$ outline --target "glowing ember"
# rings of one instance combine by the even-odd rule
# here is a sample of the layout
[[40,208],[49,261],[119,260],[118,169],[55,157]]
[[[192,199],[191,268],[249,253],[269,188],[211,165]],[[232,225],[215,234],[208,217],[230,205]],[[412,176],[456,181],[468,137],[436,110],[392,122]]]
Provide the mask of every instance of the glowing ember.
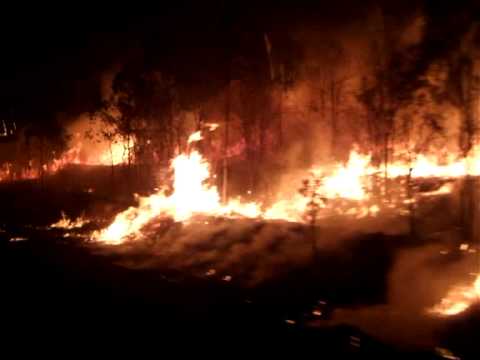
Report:
[[83,217],[79,217],[73,220],[68,218],[64,212],[62,212],[61,215],[62,216],[60,220],[50,225],[50,228],[65,229],[72,229],[79,228],[83,227],[86,223],[87,222]]
[[450,290],[446,297],[441,300],[441,302],[428,311],[436,315],[445,316],[449,316],[458,314],[467,310],[470,306],[476,302],[480,301],[480,275],[478,275],[475,281],[472,285],[468,286],[457,286]]
[[28,238],[22,237],[12,237],[14,238],[10,238],[10,242],[19,242],[28,240]]

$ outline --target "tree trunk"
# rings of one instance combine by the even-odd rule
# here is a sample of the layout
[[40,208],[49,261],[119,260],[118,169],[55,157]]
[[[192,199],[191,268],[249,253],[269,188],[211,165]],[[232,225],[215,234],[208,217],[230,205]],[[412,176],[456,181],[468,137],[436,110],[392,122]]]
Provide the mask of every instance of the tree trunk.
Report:
[[388,202],[390,199],[389,190],[388,177],[388,173],[389,153],[389,148],[388,150],[389,144],[389,137],[387,133],[384,137],[383,151],[383,155],[384,159],[383,158],[384,168],[384,195]]
[[222,199],[225,204],[228,200],[228,156],[229,134],[230,112],[230,100],[231,102],[230,95],[230,74],[229,76],[227,87],[225,109],[225,128],[224,132],[223,161],[223,171],[222,194]]
[[109,147],[111,159],[111,189],[113,195],[114,191],[114,165],[113,152],[112,145],[113,145],[111,141],[110,140]]
[[[474,68],[470,57],[462,60],[460,67],[460,74],[461,88],[463,103],[463,110],[464,114],[463,121],[463,127],[460,140],[460,144],[463,154],[466,159],[473,147],[475,134],[475,111],[474,106],[476,102],[474,98],[476,94],[474,80]],[[474,241],[475,233],[476,208],[475,199],[475,180],[472,176],[468,175],[464,178],[461,194],[461,224],[464,241]]]
[[412,175],[413,169],[410,165],[409,172],[407,178],[407,196],[409,203],[408,201],[409,219],[409,226],[410,236],[414,237],[416,235],[415,218],[415,200],[414,191],[412,183]]
[[336,107],[335,96],[335,88],[333,80],[332,82],[331,80],[329,92],[330,94],[330,115],[331,137],[331,143],[330,147],[331,157],[334,160],[337,155],[336,151],[337,131]]
[[282,78],[282,83],[280,86],[279,107],[277,130],[278,136],[278,147],[280,150],[283,146],[284,139],[283,138],[283,112],[284,92],[283,80]]
[[461,221],[462,233],[464,241],[470,242],[474,241],[475,214],[476,206],[474,199],[475,199],[475,178],[471,176],[467,176],[464,180],[461,192]]
[[40,169],[39,167],[40,173],[40,183],[42,190],[44,187],[44,180],[45,172],[44,165],[45,153],[44,155],[45,147],[45,140],[43,136],[42,135],[40,142],[40,165],[39,163]]

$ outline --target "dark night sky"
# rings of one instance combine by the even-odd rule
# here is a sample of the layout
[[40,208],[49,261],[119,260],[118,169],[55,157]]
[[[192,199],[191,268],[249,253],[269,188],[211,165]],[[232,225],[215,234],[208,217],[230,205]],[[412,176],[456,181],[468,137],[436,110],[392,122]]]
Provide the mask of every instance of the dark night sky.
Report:
[[[325,26],[335,26],[364,15],[373,1],[338,0],[334,2],[316,1],[301,4],[297,1],[247,1],[239,2],[219,1],[178,1],[170,3],[158,2],[154,5],[142,6],[132,3],[100,6],[82,2],[59,5],[25,5],[3,10],[0,19],[1,48],[0,73],[0,114],[8,113],[13,109],[17,117],[29,120],[52,118],[55,113],[65,111],[74,114],[94,107],[99,98],[99,78],[101,73],[111,65],[136,56],[141,48],[144,52],[143,62],[166,58],[183,69],[190,68],[192,72],[199,71],[206,61],[221,61],[220,54],[242,45],[231,39],[240,39],[237,35],[245,31],[260,33],[266,29],[288,33],[290,28],[304,24],[321,24]],[[395,5],[390,5],[395,13],[402,17],[402,9],[410,9],[418,3],[427,3],[426,8],[438,21],[450,15],[452,7],[462,7],[458,1],[448,1],[443,6],[441,1],[402,1]],[[201,60],[194,58],[196,53],[208,58],[208,49],[213,59]],[[465,0],[471,5],[478,2]],[[385,0],[386,5],[393,3]]]

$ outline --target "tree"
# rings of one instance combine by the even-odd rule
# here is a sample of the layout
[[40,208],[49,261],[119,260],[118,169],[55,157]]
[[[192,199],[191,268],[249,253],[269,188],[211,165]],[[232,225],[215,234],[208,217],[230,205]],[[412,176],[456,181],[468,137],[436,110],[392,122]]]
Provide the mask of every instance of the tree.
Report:
[[312,248],[313,261],[315,264],[317,256],[316,235],[316,226],[317,222],[318,214],[323,205],[327,202],[327,199],[321,195],[318,191],[320,187],[321,183],[321,179],[312,174],[310,179],[303,180],[302,186],[299,190],[300,194],[309,200],[304,216],[305,220],[309,224],[310,228],[310,237]]
[[383,178],[384,182],[383,195],[389,200],[388,179],[388,167],[392,154],[392,141],[395,136],[395,116],[401,108],[410,102],[414,89],[419,88],[420,78],[412,75],[416,60],[417,50],[415,46],[403,49],[395,47],[399,39],[401,26],[396,23],[394,13],[390,13],[386,8],[378,7],[376,15],[376,25],[370,46],[369,59],[370,75],[363,77],[360,93],[357,99],[365,106],[367,115],[367,126],[373,146],[372,157],[373,162],[378,165],[383,164],[384,171]]
[[412,177],[415,165],[419,155],[423,155],[433,151],[435,155],[439,155],[449,141],[445,127],[446,120],[439,108],[432,94],[432,87],[428,87],[417,90],[410,103],[401,110],[396,118],[394,132],[395,136],[393,140],[396,146],[396,156],[408,164],[409,168],[405,184],[406,190],[410,232],[412,236],[416,236],[415,216],[416,218],[416,197],[417,187]]
[[[480,71],[479,67],[480,55],[480,48],[478,44],[478,38],[480,38],[480,23],[475,23],[471,30],[465,36],[458,51],[458,55],[450,58],[450,69],[449,80],[451,92],[463,114],[462,129],[460,135],[459,144],[463,157],[467,159],[471,153],[474,147],[478,128],[478,108],[480,93]],[[463,230],[464,238],[469,241],[477,240],[480,235],[477,223],[479,216],[477,206],[477,180],[469,174],[465,178],[461,193],[461,226]]]
[[340,124],[341,117],[346,107],[347,100],[346,97],[346,87],[349,76],[346,70],[348,63],[345,52],[341,44],[330,40],[322,51],[323,56],[318,65],[314,74],[315,84],[313,84],[314,91],[319,100],[321,117],[328,122],[330,129],[330,157],[335,160],[339,154],[339,146]]

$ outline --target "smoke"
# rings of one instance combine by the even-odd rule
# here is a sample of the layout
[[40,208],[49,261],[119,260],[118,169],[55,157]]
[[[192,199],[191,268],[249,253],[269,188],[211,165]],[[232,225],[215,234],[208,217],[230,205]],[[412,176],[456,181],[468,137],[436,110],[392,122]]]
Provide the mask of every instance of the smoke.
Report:
[[107,70],[102,73],[100,77],[100,93],[102,101],[107,101],[111,100],[114,93],[113,88],[113,84],[116,77],[122,69],[124,65],[120,63],[112,66]]
[[[146,268],[173,269],[202,277],[213,271],[217,277],[231,276],[238,285],[249,287],[257,287],[267,282],[277,280],[297,269],[311,266],[313,239],[321,257],[330,262],[329,257],[350,258],[350,254],[360,241],[358,235],[367,232],[385,232],[394,237],[404,231],[404,224],[398,220],[384,219],[348,219],[340,217],[332,217],[312,232],[312,228],[301,224],[282,221],[269,221],[242,219],[217,219],[199,217],[189,223],[177,223],[164,219],[157,219],[150,223],[142,230],[143,240],[135,240],[113,247],[101,246],[99,251],[116,256],[122,254],[118,260],[122,265],[131,268]],[[340,270],[340,262],[331,266]],[[368,246],[368,238],[363,246]]]
[[406,49],[413,46],[418,45],[423,40],[425,33],[426,20],[423,14],[419,13],[418,15],[414,16],[409,24],[405,28],[403,32],[400,37],[399,46],[402,49]]
[[[349,19],[349,23],[326,27],[303,23],[295,29],[293,37],[303,56],[298,66],[295,81],[285,94],[282,106],[282,115],[289,138],[288,145],[283,150],[282,161],[290,171],[333,160],[345,161],[352,148],[359,145],[361,152],[374,152],[378,134],[371,127],[381,127],[382,115],[372,119],[371,112],[379,109],[369,109],[363,98],[380,77],[388,77],[388,102],[393,103],[392,110],[392,157],[404,157],[407,149],[411,154],[426,153],[449,156],[460,156],[459,142],[463,128],[463,109],[458,101],[460,80],[451,73],[457,69],[460,56],[471,56],[475,50],[475,26],[472,16],[464,8],[452,5],[434,9],[428,5],[402,9],[403,18],[398,19],[398,11],[388,6],[374,5],[366,17]],[[441,23],[457,23],[460,17],[466,22],[447,35],[447,26]],[[379,59],[383,55],[386,59],[382,65]],[[441,44],[445,36],[449,41]]]
[[411,74],[412,78],[423,75],[430,65],[440,60],[446,60],[455,56],[458,52],[464,37],[472,27],[478,13],[478,3],[474,1],[470,1],[448,2],[440,4],[436,1],[426,1],[426,6],[424,11],[426,18],[423,41],[421,42],[415,69]]
[[[371,151],[373,139],[369,133],[368,113],[363,103],[359,101],[359,97],[365,90],[365,81],[375,83],[377,75],[379,56],[392,57],[392,61],[385,64],[384,73],[408,73],[417,60],[415,52],[410,50],[423,42],[427,25],[425,16],[419,7],[410,8],[402,6],[397,11],[393,9],[382,10],[383,5],[370,3],[358,15],[335,24],[324,25],[316,23],[303,22],[292,30],[292,38],[302,55],[297,64],[295,82],[285,93],[281,106],[282,116],[288,139],[288,147],[284,149],[286,162],[291,169],[293,163],[307,165],[317,164],[330,160],[347,160],[351,149],[356,145],[365,151]],[[400,10],[403,16],[400,20],[389,13],[397,15]],[[274,55],[276,50],[274,41],[273,46]],[[401,93],[403,89],[393,89]],[[385,39],[396,39],[389,42]]]
[[[116,133],[114,126],[105,124],[100,118],[93,117],[89,114],[82,114],[70,121],[66,128],[66,132],[69,138],[66,152],[64,154],[64,161],[68,163],[94,165],[103,165],[120,164],[125,160],[124,147]],[[108,139],[104,134],[109,134]]]
[[478,270],[477,260],[474,255],[469,256],[456,251],[446,254],[444,246],[437,244],[399,251],[388,277],[388,296],[385,304],[371,306],[352,309],[339,309],[334,312],[332,320],[322,325],[347,324],[360,328],[365,332],[386,342],[400,344],[404,346],[415,346],[428,347],[437,344],[440,336],[445,327],[445,320],[428,313],[428,309],[439,303],[449,290],[460,284],[468,285],[473,281],[472,272]]
[[[429,347],[437,344],[446,324],[445,320],[427,312],[454,287],[472,281],[471,274],[479,270],[476,255],[457,248],[462,239],[455,234],[452,221],[455,210],[440,199],[419,208],[417,227],[422,236],[414,238],[402,235],[406,232],[406,219],[398,216],[390,217],[386,214],[378,218],[350,219],[343,217],[332,217],[321,220],[316,228],[295,223],[242,219],[225,219],[198,216],[187,223],[176,223],[167,219],[155,219],[142,230],[142,240],[136,240],[114,247],[99,245],[97,250],[123,266],[133,269],[150,269],[173,270],[207,279],[232,282],[238,286],[250,289],[260,289],[271,283],[281,283],[283,287],[298,286],[318,290],[336,308],[330,320],[321,320],[316,326],[348,324],[386,342],[409,346]],[[306,270],[313,275],[295,278],[295,284],[291,284],[291,275]],[[311,239],[315,239],[315,255]]]
[[[144,230],[148,239],[142,245],[137,242],[110,249],[115,252],[119,251],[128,254],[122,264],[128,267],[137,268],[168,268],[183,271],[203,277],[213,270],[217,277],[231,276],[234,281],[250,286],[260,283],[289,271],[296,267],[305,265],[311,258],[311,245],[305,238],[305,230],[301,225],[284,223],[267,223],[248,220],[216,220],[210,219],[189,224],[173,224],[160,221],[151,224]],[[132,261],[132,254],[142,254],[139,261]]]

